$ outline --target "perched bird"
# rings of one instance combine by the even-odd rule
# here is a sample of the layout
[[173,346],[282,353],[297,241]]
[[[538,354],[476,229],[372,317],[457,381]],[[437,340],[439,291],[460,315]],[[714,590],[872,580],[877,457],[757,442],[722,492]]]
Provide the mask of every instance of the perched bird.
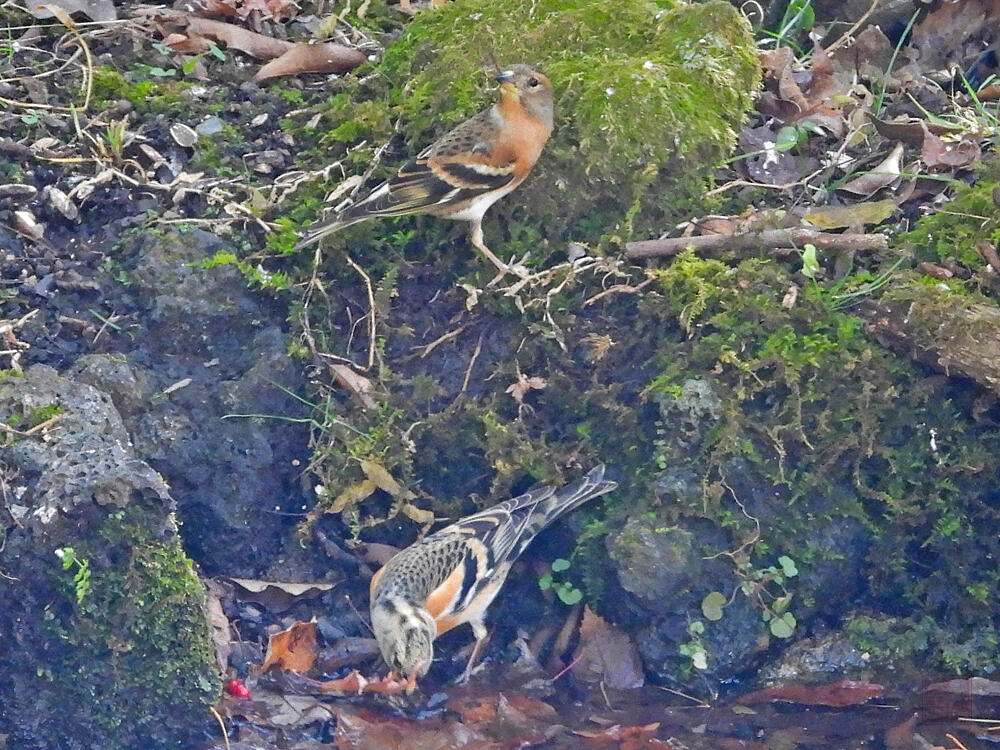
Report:
[[615,489],[617,482],[604,479],[604,465],[598,465],[579,482],[560,489],[542,485],[522,495],[465,518],[429,536],[396,554],[376,573],[371,582],[371,615],[372,627],[383,657],[391,670],[399,675],[426,675],[433,657],[433,641],[439,635],[463,623],[470,624],[477,641],[461,680],[467,680],[487,632],[483,622],[485,612],[503,585],[512,565],[538,533],[559,517],[593,498]]
[[484,244],[481,222],[489,207],[524,181],[536,163],[553,129],[553,89],[546,75],[526,65],[516,65],[495,77],[501,83],[499,102],[464,122],[427,148],[364,198],[345,208],[332,218],[308,228],[295,249],[304,248],[341,229],[372,218],[422,213],[471,223],[470,240],[503,274],[516,271],[502,261]]

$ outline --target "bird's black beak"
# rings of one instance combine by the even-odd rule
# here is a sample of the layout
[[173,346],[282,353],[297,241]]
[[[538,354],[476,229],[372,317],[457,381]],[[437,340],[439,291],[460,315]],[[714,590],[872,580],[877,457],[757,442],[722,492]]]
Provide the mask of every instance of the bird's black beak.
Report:
[[514,77],[513,71],[508,70],[500,73],[496,75],[495,80],[500,83],[504,83],[511,82]]

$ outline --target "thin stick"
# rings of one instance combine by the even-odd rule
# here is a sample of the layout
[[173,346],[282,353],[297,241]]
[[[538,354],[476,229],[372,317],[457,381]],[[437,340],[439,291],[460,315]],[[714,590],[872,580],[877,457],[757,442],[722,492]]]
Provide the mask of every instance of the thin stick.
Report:
[[361,267],[354,262],[349,255],[344,254],[349,265],[357,271],[362,277],[366,285],[370,309],[369,334],[370,338],[369,342],[368,363],[366,370],[370,370],[374,364],[375,349],[376,323],[375,304],[373,291],[370,278]]
[[810,243],[820,248],[844,249],[859,251],[888,249],[888,238],[882,234],[871,234],[851,233],[837,234],[802,228],[789,228],[725,235],[704,235],[632,242],[626,245],[626,256],[632,259],[673,256],[690,247],[696,249],[750,249],[761,246],[772,248],[787,247],[798,247]]
[[850,38],[868,19],[880,4],[881,0],[873,0],[872,4],[866,12],[858,19],[856,23],[832,44],[825,49],[825,53],[830,54],[841,46],[847,43]]
[[210,706],[209,709],[216,718],[221,728],[226,749],[230,750],[230,744],[227,730],[220,714],[215,708]]
[[473,367],[481,351],[484,334],[481,333],[467,368],[460,393],[461,394],[466,392],[470,379]]
[[636,286],[625,284],[614,285],[586,300],[582,306],[587,307],[595,303],[608,296],[615,294],[638,294],[655,280],[655,276],[651,276]]

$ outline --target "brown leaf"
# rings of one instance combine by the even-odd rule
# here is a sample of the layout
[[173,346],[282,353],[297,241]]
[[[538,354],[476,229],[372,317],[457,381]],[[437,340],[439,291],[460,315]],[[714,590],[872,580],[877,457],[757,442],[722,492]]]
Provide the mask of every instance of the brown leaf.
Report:
[[580,629],[580,640],[574,656],[574,665],[570,671],[573,676],[585,682],[601,682],[608,687],[616,689],[629,689],[642,687],[644,683],[644,674],[636,645],[628,635],[593,612],[589,607],[585,607]]
[[878,133],[888,140],[903,142],[907,145],[918,148],[923,145],[926,129],[923,121],[904,116],[900,119],[889,121],[881,120],[876,117],[869,115]]
[[257,59],[268,60],[278,57],[293,47],[294,43],[263,35],[233,24],[186,15],[188,33],[203,36],[244,52]]
[[541,390],[547,387],[547,382],[544,378],[538,377],[530,377],[518,371],[518,380],[507,388],[505,392],[513,396],[518,403],[522,404],[526,395],[533,390]]
[[979,160],[981,152],[978,138],[969,138],[966,133],[958,142],[945,143],[941,138],[925,129],[925,135],[921,151],[921,158],[928,169],[932,170],[939,167],[952,168],[959,168],[967,166]]
[[879,164],[867,172],[840,186],[837,190],[865,197],[868,197],[881,189],[889,186],[901,178],[901,160],[903,153],[903,144],[898,142],[888,156]]
[[448,750],[462,748],[481,750],[499,750],[506,745],[490,740],[474,728],[466,727],[456,722],[446,722],[435,717],[420,721],[391,717],[382,717],[375,721],[370,721],[358,715],[341,710],[338,715],[333,745],[340,750]]
[[333,588],[335,584],[331,583],[290,583],[228,577],[222,579],[228,581],[236,586],[236,595],[238,599],[260,603],[272,613],[279,613],[288,609],[298,601],[312,599]]
[[227,670],[231,647],[229,621],[223,610],[221,599],[225,592],[224,586],[212,580],[204,581],[206,586],[207,602],[207,609],[214,647],[217,661],[223,673]]
[[632,737],[645,734],[651,734],[657,731],[660,726],[660,722],[639,726],[623,727],[616,724],[601,730],[577,730],[573,733],[586,738],[597,739],[605,739],[613,740],[617,742]]
[[330,370],[337,384],[359,398],[365,408],[373,408],[377,405],[371,395],[373,388],[371,381],[357,373],[347,366],[340,364],[330,364]]
[[313,44],[299,43],[289,49],[283,54],[262,67],[252,79],[259,82],[278,77],[308,73],[341,73],[357,67],[366,61],[366,55],[361,50],[330,42]]
[[296,622],[286,630],[270,636],[264,661],[259,668],[262,673],[272,666],[276,666],[280,669],[306,673],[312,667],[316,657],[317,651],[316,622]]
[[59,0],[54,2],[36,6],[30,12],[35,17],[41,19],[56,17],[69,28],[73,27],[66,23],[61,16],[68,17],[80,12],[95,22],[108,22],[116,20],[117,16],[113,0]]
[[874,697],[881,695],[884,691],[883,685],[847,680],[842,680],[828,685],[810,686],[798,684],[781,685],[753,692],[739,699],[739,704],[751,704],[771,702],[788,702],[807,705],[837,707],[839,708],[861,704]]

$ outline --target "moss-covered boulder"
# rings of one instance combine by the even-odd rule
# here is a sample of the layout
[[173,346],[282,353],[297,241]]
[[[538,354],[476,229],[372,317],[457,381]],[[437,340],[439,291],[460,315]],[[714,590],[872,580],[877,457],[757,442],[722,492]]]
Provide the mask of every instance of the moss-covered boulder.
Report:
[[201,734],[210,717],[208,710],[218,696],[221,680],[209,634],[204,589],[181,547],[166,485],[156,472],[133,456],[125,429],[108,396],[90,386],[74,383],[39,364],[21,376],[0,379],[0,419],[21,433],[8,434],[2,451],[5,486],[18,488],[4,499],[0,551],[0,628],[5,643],[0,653],[0,735],[13,747],[34,750],[46,748],[128,750],[139,747],[180,747]]
[[538,250],[541,239],[562,248],[567,240],[594,241],[601,237],[656,233],[699,192],[709,171],[730,148],[759,78],[750,27],[730,4],[718,1],[686,6],[667,0],[626,0],[612,4],[595,0],[463,0],[417,16],[378,64],[379,78],[367,88],[339,96],[329,110],[327,140],[385,139],[397,117],[408,153],[414,153],[491,102],[485,66],[526,62],[545,70],[556,86],[556,130],[534,174],[514,197],[493,209],[508,232],[503,251]]

